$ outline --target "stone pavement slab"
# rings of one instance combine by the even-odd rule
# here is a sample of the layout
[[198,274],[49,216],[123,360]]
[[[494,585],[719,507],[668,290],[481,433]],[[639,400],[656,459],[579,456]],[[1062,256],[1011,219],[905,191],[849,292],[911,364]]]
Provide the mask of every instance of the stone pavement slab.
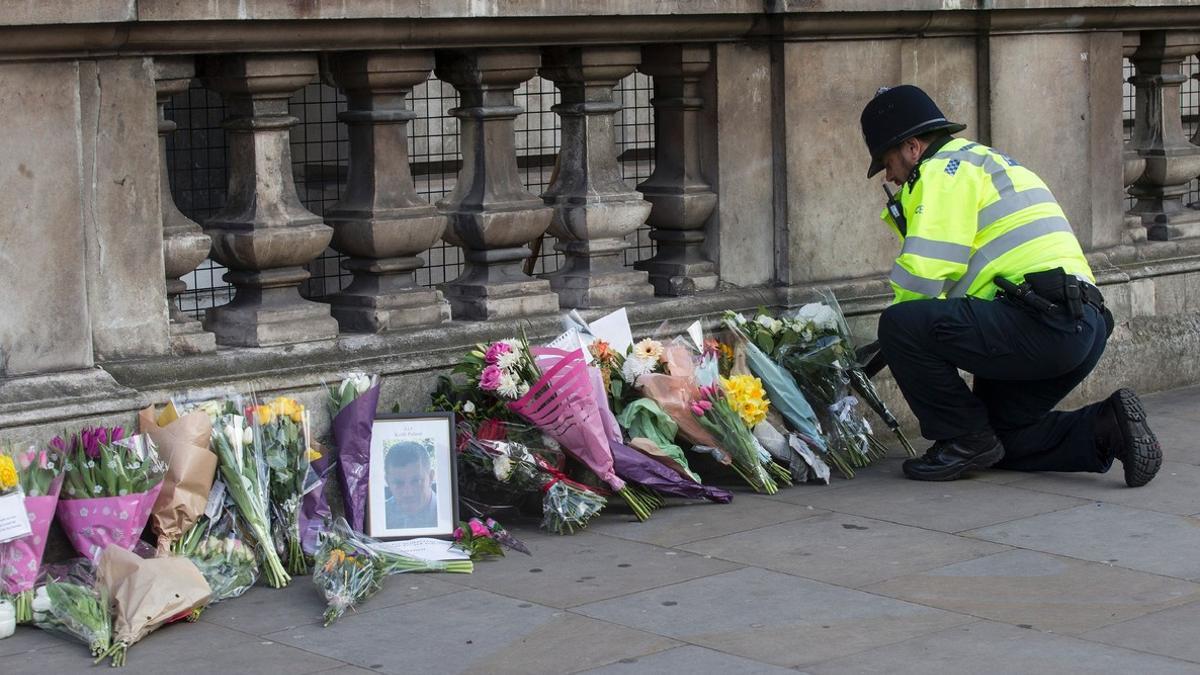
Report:
[[[162,627],[131,647],[128,652],[126,666],[117,672],[130,675],[160,675],[165,672],[193,675],[245,672],[250,668],[262,673],[317,673],[341,666],[343,662],[304,650],[210,624],[185,622]],[[3,657],[0,671],[7,675],[47,675],[51,673],[79,673],[109,669],[106,665],[92,667],[92,660],[85,645],[52,638],[47,643],[54,646]],[[45,634],[35,628],[21,627],[20,632]]]
[[[468,575],[447,575],[449,581],[552,607],[565,608],[722,572],[739,567],[734,563],[586,531],[572,536],[556,536],[521,530],[513,530],[531,548],[532,556],[511,553],[502,559],[479,566],[477,573]],[[637,528],[638,523],[627,523],[628,528]]]
[[690,675],[727,675],[731,673],[742,675],[797,675],[797,671],[793,669],[783,668],[695,646],[683,646],[640,658],[627,658],[610,665],[586,671],[587,675],[631,675],[639,673],[686,673]]
[[710,502],[694,502],[672,503],[654,512],[650,519],[641,523],[630,522],[633,518],[626,520],[608,519],[589,525],[588,531],[660,546],[675,547],[688,542],[715,537],[765,526],[812,517],[824,513],[813,508],[786,503],[778,500],[757,499],[751,495],[736,494],[737,508]]
[[1200,600],[1200,585],[1159,576],[1025,550],[1013,550],[869,586],[863,590],[913,602],[1051,632],[1075,634],[1192,601]]
[[953,673],[957,675],[1028,675],[1035,673],[1135,673],[1139,675],[1200,673],[1199,665],[1063,636],[986,621],[981,621],[875,649],[805,668],[815,675],[854,673],[876,673],[926,675],[933,673]]
[[1200,513],[1200,466],[1166,460],[1150,485],[1135,490],[1126,486],[1119,463],[1111,472],[1102,475],[1091,473],[1048,473],[1026,474],[1025,478],[1013,484],[1020,488],[1076,497],[1093,501],[1100,501],[1143,509],[1183,515],[1192,515]]
[[969,480],[939,483],[920,482],[899,478],[873,484],[869,490],[844,489],[833,491],[789,491],[782,499],[812,505],[818,508],[946,532],[958,532],[1076,506],[1084,502],[1072,497],[1028,491],[978,480]]
[[273,640],[381,673],[469,672],[557,673],[603,665],[622,658],[641,656],[674,646],[676,642],[662,637],[478,590],[465,591],[345,617],[327,629],[315,624],[274,633]]
[[786,667],[803,666],[880,645],[896,642],[970,621],[969,617],[761,569],[747,568],[587,605],[574,610],[586,615],[747,658]]
[[1200,625],[1200,601],[1158,612],[1088,632],[1082,635],[1086,639],[1200,663],[1200,645],[1195,628]]
[[[293,580],[293,586],[282,590],[259,586],[254,587],[241,597],[222,602],[205,609],[200,620],[254,635],[260,636],[298,626],[322,623],[326,604],[313,585],[310,577],[305,576]],[[444,580],[452,575],[408,574],[390,578],[381,590],[358,608],[359,614],[413,601],[461,591],[462,587]],[[304,587],[302,592],[297,590],[296,586]]]
[[1140,396],[1152,422],[1159,415],[1171,415],[1200,422],[1200,386],[1192,386]]
[[1002,546],[941,533],[851,515],[824,513],[812,518],[747,531],[683,545],[683,549],[743,564],[757,566],[842,586],[856,587],[1005,550]]
[[[1096,503],[976,530],[965,534],[985,540],[1052,553],[1190,580],[1200,580],[1200,519],[1166,514],[1101,503]],[[1153,489],[1151,484],[1140,490]]]

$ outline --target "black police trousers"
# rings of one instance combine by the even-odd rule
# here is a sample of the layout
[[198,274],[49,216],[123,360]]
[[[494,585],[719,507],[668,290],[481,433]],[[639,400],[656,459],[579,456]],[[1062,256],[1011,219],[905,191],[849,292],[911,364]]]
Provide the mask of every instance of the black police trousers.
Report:
[[[1100,402],[1072,411],[1053,411],[1054,407],[1092,371],[1104,351],[1107,339],[1104,315],[1092,305],[1084,305],[1084,317],[1076,321],[1061,307],[1046,315],[1006,297],[990,301],[971,298],[920,300],[899,303],[886,309],[879,320],[879,341],[887,363],[920,424],[922,435],[931,440],[946,440],[991,429],[1001,441],[1006,455],[996,467],[1024,471],[1107,471],[1114,459],[1095,445],[1095,421],[1105,402]],[[957,371],[961,370],[974,374],[974,389],[969,389]]]

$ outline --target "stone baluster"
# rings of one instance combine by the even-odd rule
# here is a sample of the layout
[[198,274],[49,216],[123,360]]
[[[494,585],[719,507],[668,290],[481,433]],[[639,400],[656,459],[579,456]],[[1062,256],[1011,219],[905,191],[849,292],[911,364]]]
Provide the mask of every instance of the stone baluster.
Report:
[[1142,32],[1139,45],[1130,58],[1137,69],[1133,80],[1136,90],[1136,113],[1133,143],[1145,161],[1145,170],[1128,191],[1138,200],[1131,212],[1139,217],[1150,240],[1165,240],[1200,234],[1200,211],[1188,209],[1181,203],[1189,182],[1200,173],[1200,147],[1189,142],[1183,131],[1180,104],[1180,87],[1187,78],[1181,71],[1182,61],[1198,49],[1200,34],[1156,30]]
[[354,274],[349,286],[331,298],[332,312],[343,331],[382,332],[399,328],[440,323],[449,319],[450,309],[439,291],[416,285],[415,272],[425,264],[420,255],[441,239],[447,220],[417,194],[409,167],[408,122],[417,116],[404,104],[413,87],[427,80],[435,62],[431,52],[342,52],[327,59],[326,78],[346,92],[347,110],[338,116],[349,127],[349,177],[342,199],[325,213],[325,221],[335,229],[331,247],[350,257],[341,265]]
[[239,346],[264,346],[334,338],[338,328],[328,305],[301,298],[298,286],[311,275],[303,266],[319,256],[328,245],[334,232],[315,215],[304,208],[297,193],[292,172],[289,129],[299,121],[289,114],[288,99],[296,91],[315,80],[318,71],[316,55],[226,55],[206,57],[202,63],[202,82],[222,95],[231,114],[223,123],[229,141],[229,186],[226,206],[203,225],[212,240],[212,257],[230,270],[223,278],[237,288],[231,303],[208,310],[204,326],[215,333],[218,343]]
[[465,265],[460,277],[442,287],[457,319],[487,319],[526,316],[558,311],[558,300],[547,281],[527,276],[521,266],[531,253],[527,245],[547,230],[554,211],[525,189],[519,175],[516,156],[514,122],[521,109],[515,105],[514,92],[519,85],[535,75],[541,59],[537,49],[439,50],[435,70],[437,77],[458,89],[461,104],[449,113],[459,119],[463,164],[454,191],[437,206],[449,218],[445,239],[462,248]]
[[176,123],[166,118],[165,108],[173,96],[187,90],[195,73],[194,58],[189,57],[156,57],[154,61],[158,122],[160,171],[159,175],[160,205],[163,233],[163,253],[169,314],[169,332],[171,348],[174,353],[199,353],[216,351],[215,336],[203,330],[200,322],[183,313],[178,306],[176,298],[188,288],[180,277],[192,271],[208,257],[212,242],[199,225],[184,215],[178,208],[171,192],[166,149],[168,135],[177,129]]
[[717,289],[718,281],[715,264],[704,255],[705,224],[717,204],[717,196],[705,178],[701,166],[701,129],[704,104],[700,81],[712,61],[711,48],[703,45],[652,45],[643,48],[640,70],[654,79],[655,139],[655,169],[651,176],[637,187],[653,206],[648,222],[652,227],[650,237],[657,242],[657,252],[652,258],[636,263],[635,268],[648,271],[657,295],[678,296]]
[[625,267],[623,253],[631,245],[624,239],[644,223],[652,206],[624,182],[618,160],[614,116],[622,106],[613,98],[613,89],[622,78],[632,73],[641,58],[638,47],[555,47],[543,49],[541,76],[555,82],[561,93],[561,103],[552,108],[560,117],[562,138],[557,176],[542,198],[556,210],[549,230],[557,237],[556,249],[566,254],[563,267],[548,277],[564,308],[598,307],[630,303],[650,298],[654,293],[646,272]]

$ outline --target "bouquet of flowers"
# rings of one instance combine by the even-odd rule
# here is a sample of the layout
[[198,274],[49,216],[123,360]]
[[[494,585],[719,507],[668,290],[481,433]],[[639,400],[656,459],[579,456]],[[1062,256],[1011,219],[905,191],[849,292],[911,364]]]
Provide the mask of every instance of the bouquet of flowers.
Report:
[[778,491],[778,487],[765,466],[756,441],[724,389],[718,383],[700,387],[700,398],[692,404],[692,411],[701,425],[719,441],[722,447],[729,452],[732,458],[731,466],[739,476],[749,484],[755,491],[773,495]]
[[365,523],[372,428],[380,394],[380,381],[378,376],[361,373],[351,373],[338,386],[329,389],[333,441],[336,447],[346,516],[350,525],[357,531],[362,532]]
[[97,584],[94,566],[87,559],[78,559],[73,562],[57,564],[44,569],[40,576],[32,605],[34,625],[39,628],[88,645],[93,656],[99,656],[107,651],[111,644],[112,617],[110,610],[110,599],[105,589]]
[[326,601],[325,626],[329,626],[348,610],[357,606],[381,589],[384,577],[397,573],[438,571],[468,573],[474,569],[471,561],[427,561],[380,549],[378,541],[352,530],[343,518],[339,518],[321,533],[321,540],[315,558],[313,581]]
[[110,428],[85,428],[68,443],[58,436],[50,444],[65,456],[63,489],[57,507],[58,518],[65,532],[77,551],[94,561],[102,550],[111,543],[129,550],[139,540],[160,490],[166,468],[147,435],[139,435],[125,438],[122,427]]
[[[258,567],[253,547],[245,543],[236,528],[231,513],[226,512],[213,519],[203,516],[173,548],[173,553],[190,559],[204,577],[211,590],[210,604],[242,595],[253,586],[258,576]],[[198,620],[203,608],[197,608],[188,619],[192,621]]]
[[532,555],[526,545],[508,532],[505,528],[492,518],[484,520],[473,518],[466,522],[460,522],[453,534],[456,547],[469,554],[471,561],[482,560],[493,556],[503,557],[505,548]]
[[252,428],[235,403],[228,402],[213,425],[212,445],[219,459],[219,470],[229,496],[258,547],[259,558],[264,576],[270,586],[280,588],[287,585],[291,578],[280,560],[270,524],[270,498],[269,469],[262,449],[257,443]]
[[489,468],[499,482],[513,485],[522,490],[536,490],[542,494],[542,527],[557,534],[572,533],[583,528],[606,504],[605,497],[588,487],[572,480],[521,443],[505,440],[489,440],[469,434],[459,454],[470,456],[482,466]]
[[209,448],[211,433],[211,419],[203,410],[197,409],[181,416],[174,403],[170,403],[159,413],[149,406],[138,413],[139,430],[154,442],[158,454],[166,466],[162,487],[152,508],[150,525],[158,535],[158,551],[165,553],[195,522],[203,514],[216,472],[217,457]]
[[23,496],[23,500],[31,531],[28,535],[0,544],[0,579],[4,591],[14,597],[15,620],[20,624],[32,620],[33,590],[44,553],[48,533],[55,511],[62,482],[61,459],[54,451],[30,447],[22,451],[14,449],[5,454],[0,454],[0,493],[19,489]]
[[[677,426],[677,436],[691,443],[693,451],[708,451],[719,464],[727,465],[731,464],[731,457],[709,430],[700,423],[693,411],[693,404],[699,400],[699,385],[693,354],[682,340],[677,339],[668,344],[654,343],[647,345],[645,355],[642,359],[643,365],[628,374],[645,397],[653,401]],[[654,353],[662,352],[657,359],[663,366],[655,365],[644,373],[641,368],[650,367]],[[634,357],[639,354],[635,347]],[[631,359],[626,359],[627,367]]]
[[308,568],[301,543],[300,510],[309,473],[310,433],[309,414],[301,404],[291,398],[277,397],[266,405],[255,405],[252,416],[256,442],[260,445],[269,471],[268,476],[273,531],[278,554],[286,556],[288,573],[292,575],[307,574]]
[[129,647],[162,625],[188,618],[199,608],[207,604],[211,595],[211,590],[204,577],[193,563],[185,557],[171,556],[146,559],[117,546],[110,545],[103,550],[97,565],[97,585],[104,589],[113,604],[113,640],[111,646],[96,658],[96,663],[110,657],[112,667],[124,666]]
[[319,533],[325,521],[332,518],[332,511],[325,494],[326,485],[336,465],[331,452],[319,443],[313,442],[307,453],[308,465],[308,474],[301,503],[299,519],[301,546],[303,553],[309,557],[315,554],[319,541]]

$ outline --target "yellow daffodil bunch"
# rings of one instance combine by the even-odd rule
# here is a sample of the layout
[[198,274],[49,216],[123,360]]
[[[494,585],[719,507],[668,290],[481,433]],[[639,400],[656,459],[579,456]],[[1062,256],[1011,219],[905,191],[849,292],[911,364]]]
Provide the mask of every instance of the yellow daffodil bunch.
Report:
[[766,418],[770,403],[766,396],[765,390],[760,379],[750,375],[737,375],[729,378],[721,378],[722,385],[731,406],[738,414],[748,427],[752,428]]
[[259,423],[263,425],[269,424],[277,417],[285,417],[291,419],[295,424],[300,424],[303,418],[304,406],[293,399],[285,397],[278,397],[266,405],[257,406],[256,411]]
[[0,454],[0,494],[9,492],[17,487],[19,479],[15,464],[11,456],[4,454]]

